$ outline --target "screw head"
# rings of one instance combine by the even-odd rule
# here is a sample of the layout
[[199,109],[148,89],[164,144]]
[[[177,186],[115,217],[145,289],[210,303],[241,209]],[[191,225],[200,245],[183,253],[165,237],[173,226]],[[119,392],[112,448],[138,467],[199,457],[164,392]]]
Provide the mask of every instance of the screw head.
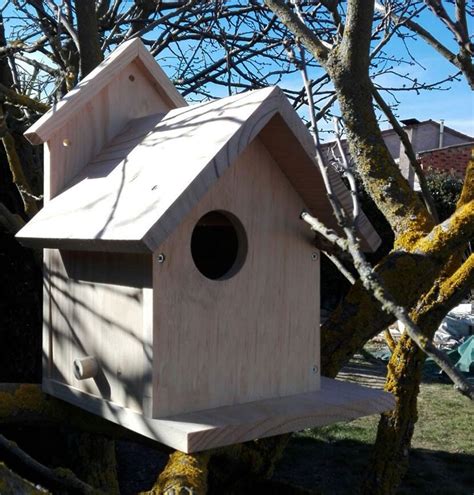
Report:
[[160,263],[164,263],[164,262],[166,258],[164,254],[165,253],[162,253],[158,254],[157,258],[157,262]]
[[319,370],[318,366],[314,365],[312,368],[312,373],[317,374]]
[[132,83],[135,79],[135,76],[131,74],[129,75],[129,79]]
[[319,257],[318,253],[314,252],[313,252],[311,256],[311,259],[314,261],[318,260]]

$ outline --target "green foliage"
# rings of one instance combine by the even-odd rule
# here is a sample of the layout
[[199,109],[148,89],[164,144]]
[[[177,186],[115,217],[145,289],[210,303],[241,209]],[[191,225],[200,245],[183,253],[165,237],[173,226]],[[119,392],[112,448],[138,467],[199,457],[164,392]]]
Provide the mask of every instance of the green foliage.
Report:
[[463,181],[461,178],[445,172],[431,170],[426,174],[427,184],[436,206],[440,221],[447,219],[455,210],[457,201],[460,195],[462,189]]

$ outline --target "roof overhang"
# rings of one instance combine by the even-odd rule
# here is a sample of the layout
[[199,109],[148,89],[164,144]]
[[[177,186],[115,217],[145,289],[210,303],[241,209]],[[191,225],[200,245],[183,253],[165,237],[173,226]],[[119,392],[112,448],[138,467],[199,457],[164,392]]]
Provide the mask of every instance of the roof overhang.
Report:
[[[199,105],[176,109],[164,115],[149,116],[131,122],[74,180],[71,186],[48,203],[17,235],[23,244],[34,247],[131,252],[153,252],[170,234],[255,137],[259,136],[294,188],[303,199],[310,212],[330,227],[337,228],[320,172],[315,162],[315,150],[311,135],[281,90],[275,86]],[[360,213],[357,226],[364,250],[375,250],[381,241],[365,215]],[[329,168],[329,177],[333,190],[347,213],[351,216],[352,204],[350,194],[336,170]]]

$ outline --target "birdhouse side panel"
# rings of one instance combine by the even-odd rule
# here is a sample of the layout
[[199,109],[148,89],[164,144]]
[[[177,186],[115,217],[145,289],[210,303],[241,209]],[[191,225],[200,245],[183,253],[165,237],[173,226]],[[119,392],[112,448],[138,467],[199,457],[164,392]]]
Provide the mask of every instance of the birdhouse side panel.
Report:
[[[151,361],[152,357],[151,342],[151,260],[149,255],[124,255],[113,253],[63,252],[51,259],[51,268],[45,279],[45,295],[47,299],[44,340],[45,369],[43,379],[47,382],[59,383],[68,387],[73,391],[80,391],[141,413],[150,414],[151,380]],[[78,367],[84,367],[84,376],[78,376]],[[96,368],[91,371],[85,368],[91,363]]]
[[[269,398],[286,396],[319,389],[319,255],[312,245],[312,235],[298,217],[305,205],[258,137],[246,149],[156,252],[153,260],[154,312],[154,338],[153,415],[158,417]],[[221,229],[225,223],[221,215],[236,226],[238,239],[245,252],[236,255],[236,264],[226,273],[208,271],[207,264],[230,248],[226,241],[216,250],[216,238],[198,249],[193,247],[193,232]],[[209,258],[206,248],[213,251]],[[198,268],[199,256],[203,264]]]

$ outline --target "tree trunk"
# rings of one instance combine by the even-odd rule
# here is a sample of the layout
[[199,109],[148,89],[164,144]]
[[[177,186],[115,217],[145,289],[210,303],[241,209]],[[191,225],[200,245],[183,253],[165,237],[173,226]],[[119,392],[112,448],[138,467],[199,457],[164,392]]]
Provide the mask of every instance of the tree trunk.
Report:
[[78,31],[78,36],[80,51],[80,74],[82,79],[88,74],[103,60],[103,56],[100,43],[95,0],[77,0],[75,3]]
[[[422,370],[426,356],[404,332],[390,360],[385,389],[395,395],[397,402],[395,410],[381,415],[372,461],[367,471],[363,485],[363,493],[370,495],[391,495],[395,493],[408,468],[408,456],[417,416],[417,398],[422,377]],[[463,264],[461,251],[453,256],[445,270],[445,275],[440,277],[416,309],[413,316],[426,338],[432,340],[435,332],[445,314],[454,306],[459,303],[467,290],[474,285],[474,255],[471,255]],[[458,203],[458,208],[472,200],[474,193],[474,160],[469,164],[461,197]]]

